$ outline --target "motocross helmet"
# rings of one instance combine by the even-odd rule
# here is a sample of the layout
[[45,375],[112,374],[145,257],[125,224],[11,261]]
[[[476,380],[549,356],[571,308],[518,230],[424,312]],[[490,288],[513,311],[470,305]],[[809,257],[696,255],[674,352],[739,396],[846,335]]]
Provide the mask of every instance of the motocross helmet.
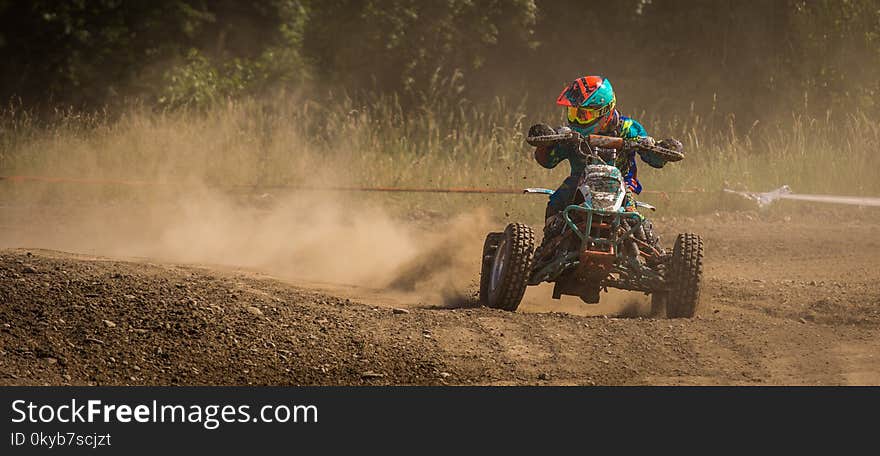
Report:
[[557,104],[566,107],[569,126],[580,133],[586,135],[606,131],[612,128],[617,115],[615,110],[616,100],[610,81],[600,76],[585,76],[575,80],[562,91],[557,100]]

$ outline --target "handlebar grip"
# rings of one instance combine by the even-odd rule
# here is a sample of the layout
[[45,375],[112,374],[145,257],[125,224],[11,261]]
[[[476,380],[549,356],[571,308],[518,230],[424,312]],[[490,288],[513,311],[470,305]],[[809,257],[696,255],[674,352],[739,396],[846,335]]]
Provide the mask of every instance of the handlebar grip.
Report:
[[550,135],[531,136],[526,138],[526,142],[530,145],[536,147],[548,146],[552,146],[562,141],[571,139],[572,135],[570,134],[554,134]]
[[647,149],[669,162],[675,162],[680,161],[684,159],[684,155],[682,152],[657,146],[654,146]]

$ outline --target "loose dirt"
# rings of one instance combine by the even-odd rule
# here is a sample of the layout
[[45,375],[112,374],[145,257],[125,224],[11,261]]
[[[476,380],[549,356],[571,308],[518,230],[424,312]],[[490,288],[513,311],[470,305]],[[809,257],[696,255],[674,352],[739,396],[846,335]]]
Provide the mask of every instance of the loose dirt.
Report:
[[[675,232],[692,231],[704,234],[707,251],[704,296],[707,312],[692,320],[647,319],[647,297],[625,291],[603,296],[603,304],[589,306],[576,299],[551,300],[549,288],[532,289],[517,314],[481,308],[469,292],[434,297],[401,287],[349,285],[267,275],[263,270],[199,264],[178,264],[139,258],[120,259],[36,249],[0,250],[0,383],[7,385],[331,385],[433,384],[712,385],[817,385],[880,384],[880,268],[880,214],[864,211],[819,220],[808,213],[796,218],[768,213],[720,213],[696,218],[658,219],[667,243]],[[399,283],[419,268],[417,262],[401,270]]]

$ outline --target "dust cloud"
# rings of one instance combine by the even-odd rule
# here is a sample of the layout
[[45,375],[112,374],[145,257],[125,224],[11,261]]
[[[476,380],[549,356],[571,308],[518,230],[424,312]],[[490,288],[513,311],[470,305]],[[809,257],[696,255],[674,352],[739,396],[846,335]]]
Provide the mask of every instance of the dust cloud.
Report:
[[[360,203],[357,194],[307,192],[277,196],[269,195],[230,195],[206,188],[194,188],[139,205],[94,204],[90,205],[65,204],[61,207],[30,205],[17,212],[6,210],[8,227],[0,231],[0,247],[43,248],[117,258],[142,258],[166,262],[224,266],[254,270],[294,282],[332,284],[377,289],[391,289],[419,302],[441,302],[468,296],[479,274],[479,259],[483,236],[491,228],[487,211],[477,211],[434,223],[401,220],[392,216],[381,205]],[[7,229],[22,225],[26,230]]]
[[[503,229],[503,225],[493,222],[488,209],[477,209],[449,219],[401,219],[379,204],[362,202],[358,193],[308,192],[281,194],[230,194],[201,185],[185,189],[163,189],[135,205],[131,200],[112,204],[98,198],[89,204],[64,198],[44,205],[40,196],[30,195],[31,204],[2,207],[3,222],[0,228],[0,248],[41,248],[115,258],[215,266],[259,272],[299,285],[354,299],[371,305],[449,308],[476,306],[482,244],[486,233]],[[590,316],[647,317],[650,312],[649,297],[639,293],[610,290],[598,305],[586,305],[577,297],[565,296],[560,300],[552,300],[552,284],[529,287],[519,309],[524,312],[562,312]]]
[[518,310],[524,312],[536,313],[555,312],[563,312],[575,315],[588,316],[607,316],[623,318],[651,317],[650,297],[642,293],[609,288],[607,292],[601,292],[600,303],[596,304],[585,304],[580,298],[573,296],[563,296],[558,300],[551,299],[553,284],[543,283],[537,286],[527,288],[522,302]]

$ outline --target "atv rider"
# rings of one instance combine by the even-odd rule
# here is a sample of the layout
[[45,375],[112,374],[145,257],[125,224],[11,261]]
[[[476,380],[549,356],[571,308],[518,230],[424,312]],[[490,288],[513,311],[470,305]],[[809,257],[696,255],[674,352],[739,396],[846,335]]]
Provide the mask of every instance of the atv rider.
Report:
[[[622,115],[616,109],[616,98],[609,80],[599,76],[586,76],[577,79],[565,88],[557,99],[557,104],[566,107],[569,128],[585,136],[593,134],[623,138],[649,147],[655,145],[655,141],[638,121]],[[560,142],[555,145],[537,147],[534,153],[535,160],[543,167],[551,169],[564,160],[569,160],[571,173],[551,196],[546,209],[543,245],[561,229],[562,223],[553,223],[556,214],[560,213],[571,201],[576,190],[580,176],[586,167],[586,162],[575,150],[576,144],[572,142]],[[637,148],[619,151],[615,165],[624,177],[627,190],[624,210],[636,212],[636,205],[633,193],[638,194],[643,190],[637,178],[636,154],[640,156],[642,161],[655,168],[662,168],[667,161],[650,151]],[[643,239],[662,252],[650,221],[646,220],[642,225],[644,229]],[[546,124],[536,124],[529,129],[529,136],[554,134],[558,132]],[[678,140],[668,139],[656,144],[662,147],[682,152],[683,146]]]

